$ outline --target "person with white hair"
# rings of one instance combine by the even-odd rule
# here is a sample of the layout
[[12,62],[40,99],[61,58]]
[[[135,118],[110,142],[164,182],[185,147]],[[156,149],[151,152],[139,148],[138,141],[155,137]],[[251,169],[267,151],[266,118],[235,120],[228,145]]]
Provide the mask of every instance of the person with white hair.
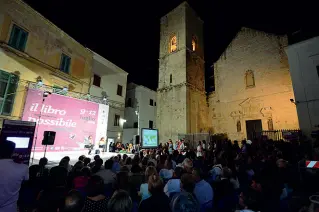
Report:
[[191,161],[189,158],[185,158],[183,162],[182,161],[182,166],[184,170],[188,173],[192,173],[193,165],[192,159]]

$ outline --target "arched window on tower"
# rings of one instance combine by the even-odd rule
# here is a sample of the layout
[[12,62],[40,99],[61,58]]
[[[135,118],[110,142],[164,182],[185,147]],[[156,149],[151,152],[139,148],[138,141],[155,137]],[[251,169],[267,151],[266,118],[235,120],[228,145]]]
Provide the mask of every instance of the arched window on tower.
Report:
[[170,52],[175,52],[177,49],[177,39],[175,34],[171,39],[170,42]]
[[252,70],[247,70],[245,74],[245,78],[246,88],[250,88],[255,87],[255,83],[254,74]]
[[192,39],[192,51],[196,51],[197,45],[197,40],[195,36],[193,36]]

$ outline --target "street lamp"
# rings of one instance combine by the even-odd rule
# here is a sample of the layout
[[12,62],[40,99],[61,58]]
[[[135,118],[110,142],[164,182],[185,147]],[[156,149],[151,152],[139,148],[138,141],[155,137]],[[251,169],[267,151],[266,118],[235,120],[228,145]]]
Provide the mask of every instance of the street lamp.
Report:
[[47,91],[44,91],[43,94],[42,98],[42,102],[41,109],[39,113],[39,118],[37,122],[35,134],[35,137],[33,147],[33,155],[31,163],[32,165],[34,160],[35,155],[35,151],[38,138],[39,123],[42,116],[42,108],[44,104],[46,98],[50,95],[51,95],[51,92]]
[[137,125],[138,130],[137,135],[139,135],[139,129],[140,125],[139,120],[140,122],[139,117],[139,115],[138,106],[137,109],[135,112],[136,116],[137,114],[138,123],[138,127]]

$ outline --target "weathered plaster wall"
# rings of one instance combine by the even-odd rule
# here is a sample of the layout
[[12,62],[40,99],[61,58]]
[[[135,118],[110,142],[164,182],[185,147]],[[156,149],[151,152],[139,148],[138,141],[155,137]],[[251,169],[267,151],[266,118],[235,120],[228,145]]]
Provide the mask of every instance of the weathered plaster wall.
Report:
[[[262,130],[268,130],[268,119],[272,118],[274,129],[295,129],[299,127],[295,104],[290,103],[290,99],[294,99],[294,95],[289,70],[287,57],[283,49],[287,44],[287,38],[275,36],[254,30],[243,28],[225,51],[225,55],[220,58],[214,65],[215,86],[217,90],[209,96],[210,116],[214,129],[215,133],[222,133],[226,132],[231,139],[242,139],[247,137],[246,132],[246,120],[262,119]],[[245,75],[247,70],[253,70],[255,82],[255,87],[246,88]],[[237,133],[237,121],[241,121],[241,131]]]

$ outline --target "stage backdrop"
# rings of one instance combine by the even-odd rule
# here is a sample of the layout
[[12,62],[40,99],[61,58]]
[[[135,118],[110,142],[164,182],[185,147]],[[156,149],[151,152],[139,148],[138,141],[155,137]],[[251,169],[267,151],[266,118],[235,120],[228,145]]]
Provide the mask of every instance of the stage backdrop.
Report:
[[58,152],[63,151],[74,151],[83,150],[85,145],[90,143],[94,143],[98,144],[101,140],[106,139],[107,133],[107,122],[109,110],[109,105],[100,104],[56,94],[49,95],[43,99],[43,91],[33,89],[29,89],[26,100],[22,120],[36,122],[37,124],[35,132],[33,145],[35,145],[35,151],[40,152],[44,152],[44,146],[42,146],[43,134],[44,131],[55,131],[56,133],[55,142],[53,146],[48,146],[47,151],[54,151]]

